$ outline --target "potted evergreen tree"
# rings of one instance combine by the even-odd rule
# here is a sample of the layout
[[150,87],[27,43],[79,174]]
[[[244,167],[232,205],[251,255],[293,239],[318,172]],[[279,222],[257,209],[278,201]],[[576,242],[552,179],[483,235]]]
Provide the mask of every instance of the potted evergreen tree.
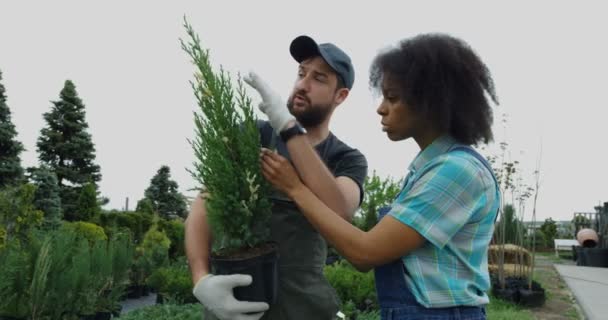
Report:
[[270,187],[261,174],[259,159],[261,144],[256,118],[253,112],[252,101],[247,95],[240,75],[237,79],[236,90],[229,73],[221,67],[218,73],[214,71],[210,62],[209,50],[201,47],[199,38],[184,17],[184,26],[189,37],[188,41],[180,40],[183,50],[189,54],[195,67],[194,79],[191,84],[199,109],[194,118],[196,131],[195,140],[189,141],[195,152],[194,169],[189,171],[198,183],[200,192],[207,192],[211,195],[207,200],[207,216],[213,237],[210,257],[213,274],[250,274],[253,280],[252,285],[234,288],[235,298],[239,300],[274,303],[276,297],[278,250],[277,244],[270,241],[270,229],[271,203],[269,199]]

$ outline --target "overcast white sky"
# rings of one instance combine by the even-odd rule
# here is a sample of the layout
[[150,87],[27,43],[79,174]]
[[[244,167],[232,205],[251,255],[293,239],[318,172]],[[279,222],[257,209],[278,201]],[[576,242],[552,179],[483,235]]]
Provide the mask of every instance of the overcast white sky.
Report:
[[101,192],[112,200],[107,208],[123,208],[127,196],[132,209],[160,165],[169,165],[181,191],[188,195],[195,183],[185,169],[192,167],[193,152],[186,139],[194,137],[193,113],[197,108],[189,82],[194,68],[177,40],[186,36],[182,23],[185,14],[210,52],[215,66],[222,65],[232,73],[254,69],[286,97],[291,89],[296,73],[296,64],[287,52],[290,41],[299,34],[308,34],[320,42],[333,42],[351,54],[356,70],[355,85],[348,99],[335,113],[331,128],[336,135],[365,154],[372,169],[384,176],[405,176],[408,165],[419,150],[413,141],[391,143],[382,132],[375,110],[377,105],[368,88],[368,67],[378,50],[403,38],[426,32],[445,32],[464,39],[478,52],[493,74],[501,105],[495,108],[496,137],[499,142],[505,138],[500,123],[502,113],[508,114],[507,141],[513,156],[522,163],[526,179],[531,182],[542,139],[543,151],[541,168],[542,182],[537,209],[538,218],[571,219],[573,211],[590,211],[601,201],[608,201],[606,79],[608,73],[607,24],[600,1],[586,1],[434,2],[376,1],[356,4],[352,1],[265,1],[174,1],[40,1],[36,3],[0,0],[0,68],[18,136],[28,150],[21,155],[25,166],[37,165],[36,141],[44,124],[42,114],[50,110],[66,79],[73,80],[86,106],[86,114],[102,173]]

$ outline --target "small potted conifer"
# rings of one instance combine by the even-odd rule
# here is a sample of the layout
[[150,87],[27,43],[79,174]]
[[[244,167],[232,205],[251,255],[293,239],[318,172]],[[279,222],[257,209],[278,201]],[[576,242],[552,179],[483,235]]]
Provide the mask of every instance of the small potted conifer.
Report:
[[184,26],[189,37],[188,41],[180,40],[183,49],[191,58],[196,70],[191,85],[199,108],[194,117],[196,134],[194,139],[190,141],[195,153],[194,169],[189,171],[200,186],[198,191],[210,193],[207,202],[207,217],[212,233],[212,244],[210,257],[213,274],[250,274],[253,280],[252,285],[234,288],[235,299],[247,301],[262,301],[271,304],[276,300],[278,249],[277,244],[270,241],[270,230],[271,204],[269,200],[270,186],[262,176],[259,163],[260,137],[251,101],[246,92],[240,75],[234,87],[230,74],[220,67],[219,72],[214,71],[210,62],[209,50],[201,47],[199,36],[194,32],[192,26],[184,19]]

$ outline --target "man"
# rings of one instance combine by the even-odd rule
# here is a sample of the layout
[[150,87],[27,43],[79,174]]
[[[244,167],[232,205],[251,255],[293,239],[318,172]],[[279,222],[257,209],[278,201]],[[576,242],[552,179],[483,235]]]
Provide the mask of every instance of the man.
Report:
[[[286,103],[256,75],[252,73],[244,80],[259,92],[263,100],[259,109],[267,115],[268,121],[259,121],[263,147],[276,148],[277,152],[290,160],[307,186],[329,207],[339,213],[342,218],[351,220],[363,197],[363,181],[367,174],[367,161],[359,151],[348,146],[330,132],[329,123],[334,110],[347,98],[354,81],[354,70],[349,56],[332,43],[318,44],[309,36],[299,36],[293,40],[290,46],[290,53],[299,64],[297,78],[293,90]],[[323,275],[327,247],[325,241],[312,227],[291,200],[276,190],[273,195],[273,212],[271,220],[271,238],[279,244],[279,285],[277,303],[269,307],[266,303],[238,301],[233,296],[232,289],[237,286],[245,286],[251,284],[252,278],[246,275],[219,276],[211,274],[208,261],[209,253],[210,229],[207,223],[204,195],[194,201],[186,223],[186,250],[194,285],[193,293],[211,314],[206,315],[206,320],[216,317],[220,319],[278,319],[284,320],[311,319],[333,319],[338,311],[339,302],[333,289]]]

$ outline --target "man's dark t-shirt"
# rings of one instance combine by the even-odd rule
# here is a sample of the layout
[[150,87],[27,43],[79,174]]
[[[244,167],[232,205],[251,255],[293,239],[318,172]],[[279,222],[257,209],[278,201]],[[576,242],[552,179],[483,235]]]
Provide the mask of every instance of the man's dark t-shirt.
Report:
[[[368,167],[366,159],[360,151],[347,145],[330,132],[327,138],[323,141],[315,146],[318,155],[335,177],[344,176],[350,178],[358,184],[360,192],[360,204],[363,199],[363,183],[367,173]],[[262,146],[268,148],[273,144],[279,154],[291,161],[286,145],[278,135],[273,130],[269,123],[265,121],[258,120],[258,127],[260,130]]]

